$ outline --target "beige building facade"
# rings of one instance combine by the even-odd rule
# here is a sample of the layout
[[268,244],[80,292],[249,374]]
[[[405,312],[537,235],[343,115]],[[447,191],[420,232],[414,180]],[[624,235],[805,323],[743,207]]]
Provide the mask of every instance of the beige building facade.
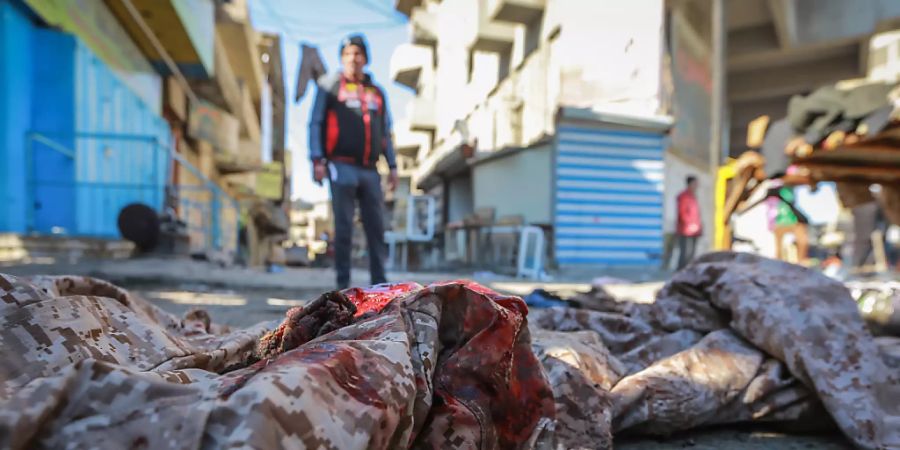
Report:
[[[410,41],[396,50],[391,61],[391,78],[417,93],[395,133],[410,143],[404,150],[416,163],[410,181],[411,192],[429,193],[438,199],[438,228],[445,233],[460,222],[487,214],[497,221],[540,226],[548,231],[548,258],[552,264],[593,265],[651,265],[660,263],[665,234],[674,231],[674,201],[688,175],[699,176],[706,234],[700,248],[710,249],[714,208],[714,171],[729,155],[743,152],[746,123],[761,114],[784,117],[790,97],[839,80],[863,76],[869,63],[869,40],[873,33],[896,28],[900,3],[884,0],[846,2],[839,0],[645,0],[637,2],[578,0],[397,0],[394,7],[409,17]],[[724,11],[717,27],[714,21],[716,7]],[[626,250],[637,242],[642,251]],[[714,60],[718,48],[725,58]],[[723,111],[714,111],[717,100]],[[722,124],[715,134],[713,123]]]

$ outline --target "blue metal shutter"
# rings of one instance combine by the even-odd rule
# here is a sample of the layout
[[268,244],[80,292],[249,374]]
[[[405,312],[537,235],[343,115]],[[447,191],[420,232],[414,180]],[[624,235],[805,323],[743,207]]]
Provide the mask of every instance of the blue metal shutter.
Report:
[[658,264],[662,253],[663,239],[663,171],[664,137],[658,133],[614,130],[571,124],[561,124],[558,130],[556,161],[556,189],[554,215],[555,225],[555,255],[560,266],[646,266]]
[[169,156],[167,146],[171,137],[166,122],[147,105],[101,60],[80,41],[76,48],[75,66],[76,100],[76,179],[78,183],[77,232],[83,235],[110,237],[118,236],[117,217],[122,208],[133,202],[143,203],[158,211],[162,208]]

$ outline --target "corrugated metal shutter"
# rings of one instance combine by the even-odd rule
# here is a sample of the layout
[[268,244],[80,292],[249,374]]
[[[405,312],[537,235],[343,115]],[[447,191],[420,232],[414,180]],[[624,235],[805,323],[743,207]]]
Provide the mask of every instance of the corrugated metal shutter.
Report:
[[76,48],[75,69],[76,97],[76,179],[78,183],[78,198],[77,225],[79,234],[103,236],[118,236],[117,219],[120,210],[130,203],[141,202],[159,211],[162,206],[168,159],[167,143],[171,137],[166,123],[118,78],[116,74],[85,46],[80,41]]
[[614,130],[571,124],[561,124],[558,130],[556,161],[555,234],[555,253],[557,261],[561,266],[585,265],[598,266],[641,266],[659,264],[663,243],[663,169],[664,137],[658,133]]
[[[26,211],[27,227],[36,232],[105,237],[118,237],[117,216],[123,207],[134,202],[142,202],[157,210],[162,209],[169,157],[170,132],[166,122],[122,81],[120,77],[75,36],[49,29],[36,28],[31,35],[31,64],[18,69],[32,77],[33,85],[30,90],[31,112],[27,128],[19,131],[26,141],[23,172],[28,180],[26,197],[31,205]],[[146,78],[158,81],[159,76],[148,72]]]

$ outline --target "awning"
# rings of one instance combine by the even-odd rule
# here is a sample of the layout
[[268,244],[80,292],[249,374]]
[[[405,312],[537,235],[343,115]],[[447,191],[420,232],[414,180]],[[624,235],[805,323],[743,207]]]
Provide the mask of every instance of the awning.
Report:
[[609,112],[587,108],[572,108],[564,107],[559,110],[561,118],[575,120],[585,120],[626,127],[636,128],[647,131],[654,131],[665,132],[672,128],[674,121],[673,117],[664,115],[646,116],[629,115]]
[[453,177],[461,174],[469,170],[470,168],[466,154],[471,151],[471,147],[459,146],[450,151],[435,164],[434,167],[421,177],[418,183],[419,188],[427,190],[437,185],[444,179]]
[[516,147],[507,147],[499,150],[481,153],[477,153],[471,158],[468,161],[469,166],[474,167],[495,160],[513,156],[524,151],[535,150],[553,143],[553,136],[545,135],[533,143],[525,147],[518,146]]
[[[131,0],[143,19],[165,51],[171,56],[181,72],[190,78],[205,78],[213,75],[214,65],[214,33],[215,11],[213,3],[204,1],[158,0]],[[121,0],[107,0],[106,4],[136,43],[144,55],[161,74],[168,75],[170,72],[159,53]]]

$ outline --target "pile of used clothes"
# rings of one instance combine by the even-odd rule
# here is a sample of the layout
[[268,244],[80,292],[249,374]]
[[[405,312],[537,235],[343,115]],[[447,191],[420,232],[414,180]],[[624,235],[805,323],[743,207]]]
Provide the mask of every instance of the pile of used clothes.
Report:
[[896,354],[897,340],[872,340],[846,287],[807,269],[749,255],[724,253],[707,255],[673,277],[652,304],[619,303],[608,299],[529,311],[524,302],[467,282],[447,282],[424,287],[408,284],[327,293],[304,307],[290,310],[283,321],[235,331],[219,328],[197,310],[178,320],[115,286],[95,280],[66,277],[22,279],[0,275],[0,447],[9,448],[52,447],[91,448],[215,448],[235,446],[261,448],[611,448],[614,433],[628,432],[658,435],[714,424],[769,422],[840,431],[859,448],[900,448],[900,386]]
[[825,86],[805,96],[793,96],[789,102],[787,119],[795,133],[802,135],[802,142],[815,147],[837,145],[849,139],[851,143],[861,138],[875,136],[890,124],[895,108],[894,101],[898,99],[899,92],[894,92],[895,84],[878,82],[866,83],[845,83]]
[[[898,158],[890,149],[900,150],[900,84],[849,80],[819,88],[808,95],[791,97],[786,117],[772,122],[763,121],[764,138],[759,151],[765,158],[765,175],[770,178],[777,178],[787,174],[810,178],[814,181],[836,180],[837,192],[843,206],[854,209],[878,201],[887,217],[893,224],[900,224],[900,190],[885,172],[876,170],[898,166]],[[873,184],[880,184],[874,193],[869,187]]]
[[873,138],[889,128],[900,126],[900,86],[886,83],[854,83],[844,82],[834,85],[824,86],[805,96],[798,95],[791,98],[786,117],[766,123],[763,141],[759,150],[766,160],[765,171],[768,177],[777,177],[786,173],[792,158],[806,158],[818,150],[833,150],[843,145],[853,145],[865,140]]

